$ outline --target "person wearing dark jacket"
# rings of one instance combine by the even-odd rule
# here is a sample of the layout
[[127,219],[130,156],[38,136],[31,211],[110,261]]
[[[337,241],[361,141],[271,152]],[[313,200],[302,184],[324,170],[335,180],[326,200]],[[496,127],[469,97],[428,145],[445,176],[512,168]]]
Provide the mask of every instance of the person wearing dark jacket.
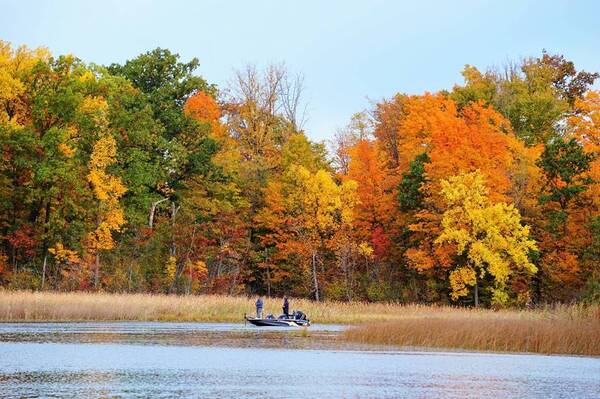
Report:
[[287,317],[289,317],[289,302],[287,297],[284,297],[283,308],[283,314]]
[[257,318],[262,318],[263,302],[263,300],[261,296],[259,296],[256,302],[256,310]]

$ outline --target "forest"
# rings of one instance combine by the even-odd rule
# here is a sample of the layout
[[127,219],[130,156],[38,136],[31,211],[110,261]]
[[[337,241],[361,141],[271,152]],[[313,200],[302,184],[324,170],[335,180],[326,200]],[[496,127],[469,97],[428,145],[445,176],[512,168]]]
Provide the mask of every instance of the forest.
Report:
[[0,42],[0,289],[185,294],[206,294],[290,296],[324,300],[448,304],[464,306],[523,307],[551,303],[600,303],[600,92],[593,87],[600,74],[580,70],[563,55],[546,52],[483,71],[467,64],[462,72],[464,83],[444,90],[415,95],[399,93],[358,112],[326,142],[311,141],[303,128],[306,117],[304,77],[277,63],[261,68],[250,65],[234,72],[228,87],[219,87],[200,76],[198,59],[185,60],[169,50],[157,48],[120,64],[102,65],[86,63],[73,55],[54,56],[46,48],[31,48]]

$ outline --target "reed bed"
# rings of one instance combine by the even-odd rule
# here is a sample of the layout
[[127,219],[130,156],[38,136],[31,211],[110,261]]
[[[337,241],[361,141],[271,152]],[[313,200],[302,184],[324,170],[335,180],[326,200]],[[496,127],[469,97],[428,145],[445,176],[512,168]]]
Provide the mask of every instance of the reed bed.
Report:
[[489,317],[473,317],[467,313],[450,312],[446,317],[428,316],[363,325],[345,331],[342,337],[348,341],[373,344],[424,348],[457,349],[485,351],[531,352],[535,353],[583,355],[600,356],[600,310],[593,308],[583,311],[579,309],[574,311],[564,308],[557,311],[523,312],[503,313],[502,317],[493,316]]
[[[255,310],[254,304],[255,298],[212,295],[188,296],[137,294],[118,294],[71,292],[67,293],[16,291],[0,291],[0,321],[122,321],[126,320],[145,321],[184,321],[229,322],[240,321],[245,313],[253,314]],[[302,310],[318,323],[341,324],[355,324],[370,321],[381,321],[392,320],[403,315],[420,313],[425,308],[417,306],[403,306],[396,304],[379,304],[332,302],[316,302],[304,299],[290,298],[290,310],[295,309]],[[282,298],[265,298],[264,312],[279,315],[281,312]]]
[[[244,313],[253,314],[255,297],[227,296],[214,295],[188,296],[139,294],[119,294],[76,292],[63,293],[57,292],[37,292],[0,290],[0,321],[67,321],[90,320],[108,321],[115,320],[170,321],[205,321],[224,322],[239,321]],[[357,324],[399,320],[406,321],[426,319],[455,320],[553,320],[577,320],[600,319],[600,307],[566,306],[558,306],[532,310],[501,310],[475,309],[425,305],[405,305],[390,303],[336,302],[317,302],[309,300],[290,298],[291,309],[303,310],[314,322],[321,323]],[[281,312],[282,298],[265,298],[265,312],[276,314]]]

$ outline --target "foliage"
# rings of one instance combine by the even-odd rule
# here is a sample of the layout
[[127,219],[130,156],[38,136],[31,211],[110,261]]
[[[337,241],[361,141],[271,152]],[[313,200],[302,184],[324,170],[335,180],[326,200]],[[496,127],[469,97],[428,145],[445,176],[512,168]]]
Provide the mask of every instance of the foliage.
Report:
[[600,304],[600,282],[592,280],[590,280],[586,285],[585,289],[582,296],[582,302],[591,305],[596,305]]
[[582,98],[600,75],[576,70],[573,62],[567,60],[561,55],[552,55],[544,52],[541,57],[524,59],[518,63],[509,63],[500,70],[490,70],[483,74],[474,67],[467,65],[463,72],[465,85],[455,87],[451,94],[461,107],[472,102],[483,101],[491,105],[510,120],[511,126],[519,138],[529,145],[544,143],[558,136],[561,129],[561,120],[567,114],[574,112],[576,102]]
[[462,266],[450,273],[450,280],[453,300],[468,294],[465,286],[474,286],[478,278],[484,278],[488,272],[494,279],[492,303],[501,305],[507,303],[506,286],[511,275],[520,271],[535,273],[537,269],[528,258],[529,252],[537,249],[534,241],[529,238],[530,230],[528,226],[522,226],[519,213],[513,206],[502,203],[492,204],[489,199],[489,191],[485,186],[483,177],[479,171],[456,176],[442,182],[442,191],[448,207],[442,218],[442,232],[436,240],[436,244],[451,243],[456,246],[456,254],[468,267]]
[[544,171],[549,188],[549,194],[543,195],[540,199],[542,203],[550,201],[554,201],[560,204],[561,209],[565,209],[570,201],[576,196],[587,189],[587,186],[593,182],[589,177],[582,177],[581,175],[590,169],[590,164],[594,158],[593,154],[584,152],[581,144],[574,137],[568,141],[558,138],[547,145],[538,162],[538,166]]
[[284,65],[248,66],[235,72],[230,84],[220,89],[200,76],[198,59],[185,60],[167,49],[157,48],[117,65],[88,65],[73,55],[53,56],[46,48],[32,49],[0,44],[0,287],[194,294],[202,293],[291,295],[347,301],[401,301],[470,304],[470,294],[477,292],[482,304],[523,306],[532,302],[572,301],[592,297],[599,275],[600,173],[600,93],[591,89],[599,74],[578,70],[565,56],[546,53],[483,72],[468,64],[463,71],[464,83],[444,92],[416,94],[397,94],[353,115],[347,125],[335,133],[330,155],[324,143],[312,141],[303,129],[306,118],[302,74],[292,74]]
[[409,172],[405,172],[402,177],[402,180],[398,188],[398,200],[400,204],[400,209],[404,212],[421,208],[423,205],[423,196],[421,189],[425,181],[425,164],[431,161],[426,153],[422,153],[409,163]]

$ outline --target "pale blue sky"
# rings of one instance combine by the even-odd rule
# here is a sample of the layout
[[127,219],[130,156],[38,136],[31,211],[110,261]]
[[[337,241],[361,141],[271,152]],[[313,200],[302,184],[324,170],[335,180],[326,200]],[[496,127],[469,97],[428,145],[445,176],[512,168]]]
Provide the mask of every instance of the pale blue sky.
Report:
[[198,73],[222,87],[229,80],[233,69],[248,63],[286,62],[288,68],[305,73],[310,116],[306,128],[310,137],[317,140],[330,138],[337,127],[345,125],[352,114],[368,106],[370,100],[378,100],[398,92],[417,93],[448,88],[461,80],[460,71],[466,63],[482,68],[525,56],[539,55],[543,49],[564,54],[583,70],[600,71],[600,2],[596,1],[310,1],[128,1],[124,0],[84,1],[0,0],[0,38],[16,45],[47,46],[56,54],[73,53],[87,62],[105,64],[124,61],[158,46],[177,52],[186,60],[195,56],[202,62]]

